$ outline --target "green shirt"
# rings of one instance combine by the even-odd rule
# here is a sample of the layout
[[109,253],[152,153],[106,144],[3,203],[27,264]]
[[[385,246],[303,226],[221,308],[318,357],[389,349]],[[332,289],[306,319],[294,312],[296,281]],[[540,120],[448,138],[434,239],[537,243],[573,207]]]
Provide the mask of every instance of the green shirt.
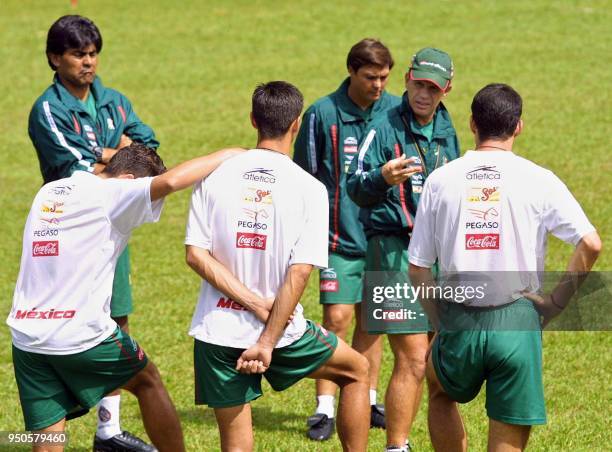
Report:
[[[128,99],[120,93],[104,86],[98,77],[94,79],[88,99],[83,103],[71,94],[60,82],[56,74],[52,85],[35,101],[29,116],[28,133],[36,150],[44,183],[70,176],[75,171],[79,170],[92,172],[97,159],[93,151],[93,147],[114,148],[118,146],[122,133],[134,140],[157,150],[159,144],[152,129],[141,121],[134,111]],[[88,110],[93,107],[93,114]]]
[[79,101],[94,121],[96,121],[97,117],[96,104],[95,99],[92,93],[90,92],[87,97],[85,101],[83,101],[79,100]]
[[359,221],[359,208],[348,196],[346,190],[346,177],[348,170],[358,151],[358,145],[364,134],[376,120],[383,120],[388,110],[401,102],[401,98],[385,93],[367,110],[362,110],[348,96],[349,79],[347,77],[336,91],[316,101],[304,114],[302,124],[295,144],[294,161],[324,184],[328,190],[329,208],[329,251],[351,256],[365,256],[366,240],[362,225]]
[[[361,207],[360,217],[367,237],[378,234],[389,234],[408,235],[412,229],[418,204],[425,180],[435,169],[460,156],[459,143],[449,113],[441,102],[431,123],[432,133],[431,141],[426,137],[416,121],[404,94],[402,104],[389,111],[387,120],[375,123],[365,136],[359,150],[359,157],[352,162],[347,179],[347,188],[349,196]],[[382,167],[385,163],[402,155],[416,158],[416,164],[423,166],[423,172],[415,174],[402,184],[389,186],[382,175]]]

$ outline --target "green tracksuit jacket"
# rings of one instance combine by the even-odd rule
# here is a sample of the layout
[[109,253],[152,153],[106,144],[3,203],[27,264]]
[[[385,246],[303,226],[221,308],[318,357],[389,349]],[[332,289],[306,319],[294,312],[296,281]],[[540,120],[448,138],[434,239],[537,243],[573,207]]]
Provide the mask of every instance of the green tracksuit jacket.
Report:
[[134,141],[139,142],[156,149],[159,145],[151,128],[143,123],[134,112],[128,99],[117,91],[104,87],[97,76],[90,88],[96,102],[97,119],[93,120],[78,99],[71,95],[61,83],[56,75],[52,84],[37,100],[32,108],[29,118],[28,133],[37,152],[44,183],[70,176],[76,170],[93,171],[93,166],[96,162],[96,158],[92,151],[95,146],[116,148],[123,133]]
[[[359,148],[359,154],[351,164],[347,178],[347,189],[350,196],[361,208],[360,218],[367,237],[379,234],[388,234],[409,235],[412,229],[418,203],[425,179],[430,173],[447,162],[459,157],[460,151],[458,140],[449,114],[443,104],[439,105],[434,116],[434,127],[431,143],[414,127],[412,111],[409,107],[405,93],[401,104],[389,111],[387,120],[377,121],[365,136]],[[409,158],[414,156],[418,158],[417,163],[425,168],[423,172],[413,175],[403,184],[392,186],[387,184],[382,175],[382,166],[387,162],[400,156],[404,154]]]
[[400,98],[386,93],[366,111],[361,110],[348,96],[349,79],[347,78],[336,91],[318,100],[305,112],[300,130],[295,145],[294,162],[313,175],[325,185],[328,191],[330,211],[329,246],[330,251],[350,256],[365,256],[366,240],[362,226],[359,221],[359,207],[352,202],[346,191],[346,175],[352,160],[357,155],[358,145],[364,134],[378,118],[385,115],[386,111],[400,103]]

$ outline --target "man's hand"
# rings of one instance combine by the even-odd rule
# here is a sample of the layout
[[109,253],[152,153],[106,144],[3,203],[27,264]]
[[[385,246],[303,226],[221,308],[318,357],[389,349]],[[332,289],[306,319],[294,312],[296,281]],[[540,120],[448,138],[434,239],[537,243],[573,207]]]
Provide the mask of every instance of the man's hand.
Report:
[[121,149],[132,144],[132,140],[127,136],[128,135],[122,134],[120,138],[120,141],[117,147],[117,150]]
[[561,306],[556,304],[553,300],[552,295],[548,294],[544,294],[543,296],[533,293],[523,293],[524,297],[532,301],[536,309],[543,318],[542,327],[543,328],[549,323],[551,319],[560,314],[563,310]]
[[384,179],[390,185],[397,185],[405,181],[414,174],[422,171],[422,167],[417,165],[412,165],[415,161],[417,157],[406,158],[406,154],[404,154],[397,158],[389,161],[383,166],[381,171]]
[[258,342],[242,353],[237,362],[236,369],[241,373],[249,374],[264,373],[268,368],[271,362],[273,347],[264,346]]

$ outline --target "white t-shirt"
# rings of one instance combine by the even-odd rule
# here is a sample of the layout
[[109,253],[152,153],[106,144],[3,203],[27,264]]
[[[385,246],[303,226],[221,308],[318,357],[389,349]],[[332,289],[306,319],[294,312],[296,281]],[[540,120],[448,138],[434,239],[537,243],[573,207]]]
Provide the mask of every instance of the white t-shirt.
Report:
[[563,241],[576,245],[584,235],[595,230],[579,205],[562,181],[550,171],[508,151],[468,151],[464,156],[438,169],[427,179],[419,205],[409,249],[409,259],[412,264],[423,267],[431,267],[438,258],[441,273],[470,272],[501,272],[494,286],[486,291],[489,295],[482,302],[483,306],[505,304],[519,298],[522,290],[536,291],[539,287],[537,273],[544,270],[547,236],[549,232]]
[[[225,162],[206,179],[195,187],[191,201],[185,243],[207,250],[253,292],[264,298],[274,297],[283,283],[289,266],[293,264],[309,264],[322,268],[327,268],[328,201],[326,189],[322,184],[298,166],[286,155],[271,151],[254,149]],[[189,334],[201,341],[236,348],[247,348],[256,343],[265,325],[253,315],[203,280]],[[304,333],[306,326],[302,306],[298,304],[292,320],[276,347],[283,347],[299,339]]]
[[77,353],[92,348],[110,336],[117,326],[110,316],[110,304],[114,274],[117,258],[126,246],[132,229],[145,222],[153,222],[159,219],[163,201],[151,202],[149,190],[152,178],[126,179],[103,179],[87,172],[77,171],[73,176],[46,184],[39,191],[34,200],[25,226],[20,271],[15,289],[12,308],[7,320],[16,348],[30,352],[60,355]]

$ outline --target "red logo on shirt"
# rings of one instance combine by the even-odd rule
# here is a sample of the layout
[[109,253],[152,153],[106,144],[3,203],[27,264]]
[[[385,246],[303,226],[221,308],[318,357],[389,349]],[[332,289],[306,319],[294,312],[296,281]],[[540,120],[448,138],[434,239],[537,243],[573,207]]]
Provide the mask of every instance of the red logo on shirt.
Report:
[[499,249],[499,234],[466,234],[465,249],[470,250]]
[[58,241],[34,241],[32,244],[32,257],[51,256],[59,256],[59,245]]
[[337,280],[321,280],[320,283],[320,291],[323,292],[338,292],[339,288],[339,281]]
[[28,319],[70,319],[74,317],[76,313],[76,310],[56,310],[53,308],[48,311],[38,311],[36,307],[31,310],[24,310],[26,311],[17,310],[14,316],[15,320]]
[[236,238],[236,248],[251,248],[259,250],[265,250],[266,246],[267,236],[259,234],[251,233],[238,232]]
[[247,309],[239,303],[234,300],[227,298],[221,297],[218,301],[217,306],[215,307],[219,308],[230,309],[241,311],[246,311]]

